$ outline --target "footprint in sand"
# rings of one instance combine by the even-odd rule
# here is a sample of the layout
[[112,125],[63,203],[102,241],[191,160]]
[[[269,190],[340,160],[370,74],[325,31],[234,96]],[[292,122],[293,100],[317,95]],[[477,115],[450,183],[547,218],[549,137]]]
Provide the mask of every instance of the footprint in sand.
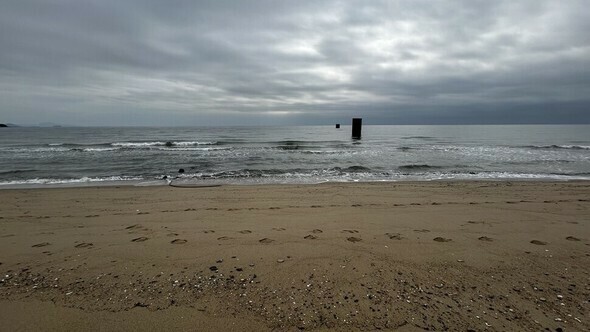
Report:
[[171,241],[171,244],[183,244],[187,243],[187,240],[183,239],[175,239]]
[[284,231],[287,229],[283,228],[272,228],[272,230],[277,231]]
[[248,234],[253,233],[249,230],[242,230],[240,231],[239,232],[239,233],[244,234]]
[[203,233],[207,233],[205,234],[211,233],[215,233],[215,231],[213,230],[204,230]]
[[439,242],[450,242],[453,240],[451,239],[441,237],[437,237],[433,239],[434,241]]
[[31,246],[33,247],[44,247],[50,245],[50,243],[48,242],[42,242],[44,243],[41,243],[37,244]]
[[342,232],[349,233],[359,233],[359,231],[357,230],[352,230],[344,229],[346,230],[342,230]]
[[135,242],[143,242],[149,239],[146,237],[137,237],[139,238],[135,238],[130,241]]
[[580,239],[572,236],[568,236],[567,238],[566,236],[566,240],[573,241],[581,241]]
[[84,243],[80,243],[74,246],[77,248],[88,248],[93,246],[93,244],[91,243],[86,243],[82,242]]
[[310,232],[316,234],[322,233],[324,232],[320,229],[315,229]]
[[317,239],[317,237],[313,235],[308,235],[303,238],[306,239],[312,240]]
[[259,242],[263,244],[269,244],[273,242],[274,242],[274,240],[267,238],[262,238],[264,239],[260,239]]
[[540,245],[546,245],[547,243],[543,241],[535,240],[530,241],[531,244]]
[[399,233],[386,233],[384,234],[390,238],[388,239],[397,240],[402,240],[403,238],[401,234]]
[[219,240],[230,240],[234,238],[232,238],[227,236],[223,236],[216,239]]
[[491,242],[494,240],[491,238],[486,236],[482,236],[478,238],[478,240],[483,241]]
[[136,224],[129,226],[124,229],[126,229],[130,230],[131,229],[139,229],[143,228],[143,226],[139,224]]
[[355,237],[348,237],[347,240],[354,243],[362,241],[362,239]]
[[414,232],[425,233],[427,233],[431,231],[427,229],[417,229],[415,230],[414,231]]

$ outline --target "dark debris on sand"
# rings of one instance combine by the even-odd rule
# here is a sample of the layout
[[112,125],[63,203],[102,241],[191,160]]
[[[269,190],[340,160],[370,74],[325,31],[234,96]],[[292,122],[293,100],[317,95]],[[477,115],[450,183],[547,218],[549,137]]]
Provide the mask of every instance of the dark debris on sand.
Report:
[[[248,315],[263,320],[270,329],[280,330],[303,329],[328,329],[361,330],[394,329],[404,326],[425,330],[541,330],[558,327],[581,330],[590,328],[585,319],[586,307],[583,303],[590,294],[587,288],[576,286],[586,284],[584,278],[576,280],[560,266],[547,275],[542,274],[548,267],[529,266],[530,274],[542,276],[523,280],[518,267],[494,268],[484,271],[468,268],[459,270],[446,266],[430,265],[424,268],[418,268],[396,262],[368,261],[351,262],[344,259],[330,267],[313,264],[277,264],[271,269],[259,268],[264,262],[246,269],[213,265],[203,271],[200,264],[166,272],[149,270],[139,273],[141,266],[124,270],[106,270],[98,274],[71,273],[58,267],[24,267],[17,270],[3,271],[0,281],[0,300],[32,298],[44,301],[53,301],[56,305],[91,310],[124,311],[139,306],[151,311],[164,309],[174,306],[192,307],[209,314]],[[529,310],[537,305],[541,306],[544,313],[551,313],[551,318],[538,322]],[[276,272],[283,276],[278,279],[272,277]],[[82,265],[73,270],[87,268]]]

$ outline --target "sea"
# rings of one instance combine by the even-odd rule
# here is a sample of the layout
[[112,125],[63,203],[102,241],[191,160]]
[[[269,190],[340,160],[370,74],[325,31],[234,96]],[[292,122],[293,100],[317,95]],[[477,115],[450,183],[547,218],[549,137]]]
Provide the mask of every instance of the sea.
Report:
[[363,125],[361,139],[352,139],[350,126],[343,125],[339,130],[332,126],[238,127],[119,127],[115,128],[95,127],[72,128],[68,127],[42,128],[18,127],[0,128],[0,188],[59,186],[118,185],[204,184],[306,184],[332,182],[467,180],[590,180],[590,125],[437,125],[427,126]]

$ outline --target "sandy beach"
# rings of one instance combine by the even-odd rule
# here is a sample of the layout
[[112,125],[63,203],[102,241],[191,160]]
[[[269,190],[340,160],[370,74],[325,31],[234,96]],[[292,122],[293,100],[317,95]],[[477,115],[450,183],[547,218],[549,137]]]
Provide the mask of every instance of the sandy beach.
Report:
[[139,187],[104,187],[0,190],[0,327],[1,331],[132,330],[370,330],[538,331],[543,330],[590,331],[590,182],[438,182],[338,183],[304,185],[226,186],[206,188]]

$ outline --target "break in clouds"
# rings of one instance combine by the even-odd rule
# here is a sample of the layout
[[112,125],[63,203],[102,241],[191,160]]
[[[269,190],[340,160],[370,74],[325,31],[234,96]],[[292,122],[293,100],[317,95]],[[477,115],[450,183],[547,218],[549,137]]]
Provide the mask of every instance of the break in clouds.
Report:
[[26,0],[0,2],[0,122],[25,123],[51,122],[82,125],[306,124],[347,122],[351,116],[362,116],[369,123],[590,123],[590,11],[585,0],[547,1],[534,0],[526,1],[229,1],[64,1]]

